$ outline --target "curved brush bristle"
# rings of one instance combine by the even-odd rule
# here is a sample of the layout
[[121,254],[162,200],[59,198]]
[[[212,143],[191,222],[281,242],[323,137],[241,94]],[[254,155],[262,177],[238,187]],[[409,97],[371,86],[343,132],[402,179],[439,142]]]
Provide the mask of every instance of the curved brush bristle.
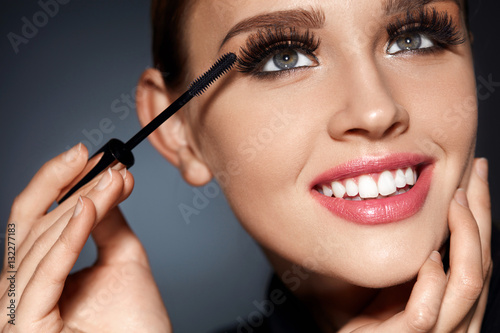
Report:
[[223,75],[227,73],[234,65],[238,57],[233,53],[229,53],[224,55],[206,72],[192,83],[189,89],[190,94],[193,96],[199,96],[204,93],[209,86],[219,78]]

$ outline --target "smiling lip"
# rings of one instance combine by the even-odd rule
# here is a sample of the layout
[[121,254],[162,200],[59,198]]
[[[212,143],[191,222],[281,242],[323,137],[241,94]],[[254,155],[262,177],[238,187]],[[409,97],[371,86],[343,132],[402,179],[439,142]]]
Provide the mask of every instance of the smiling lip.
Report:
[[[332,213],[344,219],[358,224],[369,225],[397,222],[415,215],[423,206],[427,197],[432,177],[433,164],[431,158],[415,154],[395,154],[384,157],[372,157],[355,160],[334,168],[318,176],[311,184],[311,193],[318,202]],[[417,182],[412,189],[403,194],[386,198],[357,201],[349,201],[345,199],[325,196],[316,190],[317,185],[337,180],[359,176],[364,174],[379,173],[385,170],[392,170],[407,167],[417,167],[419,174]]]

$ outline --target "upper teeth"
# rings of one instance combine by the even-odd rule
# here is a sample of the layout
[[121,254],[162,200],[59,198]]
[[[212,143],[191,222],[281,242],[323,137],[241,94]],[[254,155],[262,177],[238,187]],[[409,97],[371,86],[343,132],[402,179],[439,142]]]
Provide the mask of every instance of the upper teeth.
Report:
[[387,170],[377,174],[362,175],[355,178],[351,178],[332,182],[331,184],[326,184],[322,186],[322,193],[327,196],[339,198],[354,199],[366,199],[390,196],[390,195],[403,193],[407,191],[406,187],[415,185],[417,178],[417,173],[413,168],[409,167],[405,170],[401,169],[393,170]]

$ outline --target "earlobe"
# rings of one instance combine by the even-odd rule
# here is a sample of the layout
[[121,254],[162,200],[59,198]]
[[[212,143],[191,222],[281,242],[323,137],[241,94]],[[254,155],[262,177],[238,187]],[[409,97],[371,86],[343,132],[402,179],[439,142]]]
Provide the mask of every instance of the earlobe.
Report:
[[[153,146],[171,163],[178,168],[186,182],[192,185],[199,186],[206,184],[211,180],[212,175],[207,165],[195,155],[187,136],[186,122],[181,111],[179,111],[170,118],[148,137]],[[136,98],[138,117],[142,127],[146,126],[153,119],[166,108],[177,98],[177,94],[166,87],[161,73],[155,69],[147,69],[142,75],[139,81]]]

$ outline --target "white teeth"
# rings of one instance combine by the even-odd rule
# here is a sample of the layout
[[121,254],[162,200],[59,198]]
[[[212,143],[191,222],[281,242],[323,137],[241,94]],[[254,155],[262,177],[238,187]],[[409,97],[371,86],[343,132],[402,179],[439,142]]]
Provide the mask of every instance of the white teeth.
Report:
[[406,187],[407,183],[406,182],[406,178],[404,172],[400,169],[399,168],[396,172],[395,182],[397,187],[398,188],[402,188]]
[[346,188],[339,182],[333,182],[332,184],[332,188],[334,196],[337,198],[343,198],[346,192]]
[[407,168],[405,172],[406,184],[409,185],[414,185],[415,183],[414,178],[414,174],[412,169],[411,168]]
[[329,187],[325,185],[322,189],[323,189],[323,194],[327,196],[332,197],[333,193],[332,189]]
[[392,174],[390,171],[384,171],[380,176],[378,182],[378,192],[383,196],[387,196],[396,192],[397,188],[396,183]]
[[417,173],[413,168],[409,167],[404,170],[400,169],[383,171],[378,178],[377,183],[371,175],[362,175],[356,178],[345,179],[345,183],[341,180],[332,182],[331,184],[320,186],[317,190],[325,196],[357,201],[369,199],[380,199],[390,197],[408,192],[417,181]]
[[348,196],[353,197],[357,196],[358,194],[358,187],[354,181],[352,180],[348,180],[346,183],[346,189]]
[[358,182],[359,192],[359,196],[364,199],[371,198],[377,198],[379,194],[377,185],[373,179],[372,177],[364,175],[359,178],[359,184]]

